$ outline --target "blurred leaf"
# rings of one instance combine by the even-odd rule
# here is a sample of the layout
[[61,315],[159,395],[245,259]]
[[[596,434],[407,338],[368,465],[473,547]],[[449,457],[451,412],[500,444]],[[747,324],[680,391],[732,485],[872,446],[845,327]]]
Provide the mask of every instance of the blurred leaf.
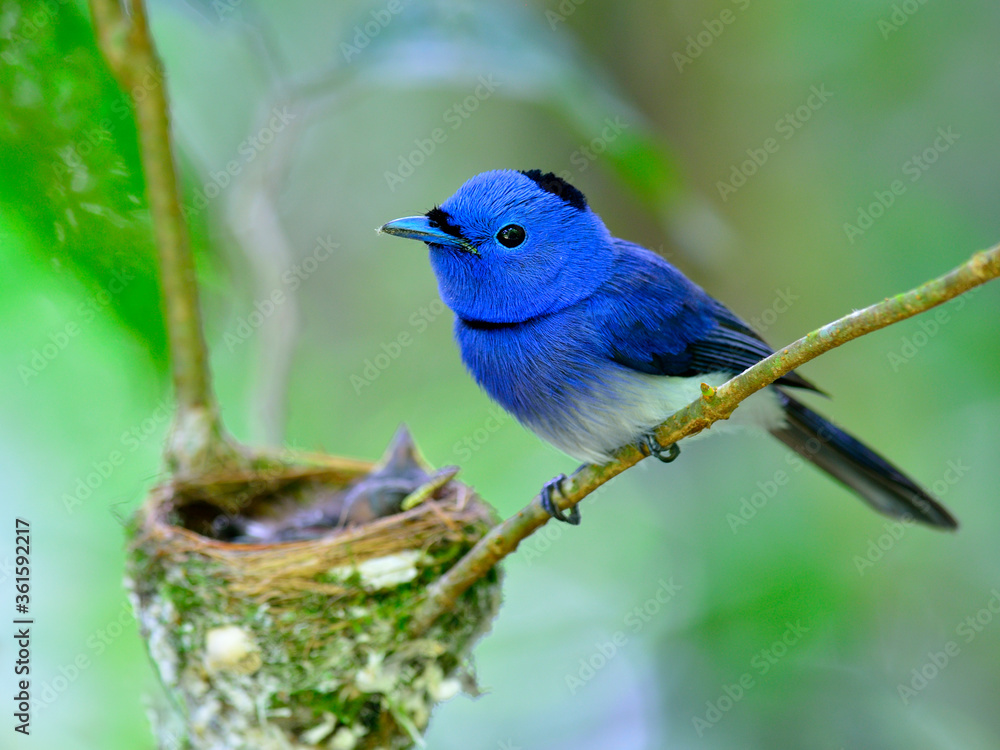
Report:
[[[96,291],[107,290],[108,308],[148,346],[156,361],[163,361],[164,336],[159,307],[151,229],[146,208],[135,127],[128,96],[120,90],[97,51],[90,26],[74,5],[48,2],[5,2],[0,10],[0,207],[14,218],[42,264],[58,273],[70,272]],[[150,87],[163,84],[152,74],[147,81]]]

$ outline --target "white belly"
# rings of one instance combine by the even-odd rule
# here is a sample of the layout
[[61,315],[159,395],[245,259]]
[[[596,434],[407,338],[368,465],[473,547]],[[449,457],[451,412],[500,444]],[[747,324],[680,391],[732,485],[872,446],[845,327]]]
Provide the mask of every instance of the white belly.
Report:
[[[615,380],[605,385],[604,392],[580,399],[555,423],[529,425],[535,432],[572,457],[585,462],[602,463],[610,461],[612,451],[624,445],[636,442],[671,415],[701,396],[701,383],[718,386],[730,379],[731,375],[719,372],[690,378],[660,376],[622,369]],[[767,430],[784,424],[784,415],[777,393],[770,386],[742,401],[730,419],[714,423],[711,433],[727,432],[746,427]],[[703,431],[694,437],[706,436],[710,431]]]

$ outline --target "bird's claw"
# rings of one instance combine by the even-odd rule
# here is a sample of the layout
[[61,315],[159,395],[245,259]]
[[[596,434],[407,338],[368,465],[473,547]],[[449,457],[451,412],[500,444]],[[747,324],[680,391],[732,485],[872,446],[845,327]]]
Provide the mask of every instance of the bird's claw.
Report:
[[661,446],[653,434],[648,434],[644,436],[642,445],[648,452],[648,454],[655,457],[662,462],[669,463],[676,459],[680,453],[679,447],[675,444],[671,444],[665,448]]
[[551,516],[557,520],[573,525],[579,525],[581,520],[580,512],[577,506],[573,505],[567,514],[554,502],[554,494],[562,495],[562,483],[567,478],[565,474],[561,474],[544,484],[541,493],[541,506]]

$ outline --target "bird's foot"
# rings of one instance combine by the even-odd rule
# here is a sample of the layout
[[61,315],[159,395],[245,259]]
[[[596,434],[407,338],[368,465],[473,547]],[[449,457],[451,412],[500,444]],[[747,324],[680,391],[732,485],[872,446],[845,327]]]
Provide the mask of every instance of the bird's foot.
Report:
[[662,462],[669,463],[675,460],[680,455],[680,448],[675,444],[671,444],[665,448],[661,446],[653,434],[646,434],[642,440],[641,447],[648,451],[648,454],[655,457]]
[[559,508],[554,499],[556,495],[563,497],[562,484],[567,478],[565,474],[561,474],[544,484],[541,493],[541,507],[555,519],[573,525],[579,525],[581,520],[580,512],[577,506],[573,505],[569,510],[568,515]]

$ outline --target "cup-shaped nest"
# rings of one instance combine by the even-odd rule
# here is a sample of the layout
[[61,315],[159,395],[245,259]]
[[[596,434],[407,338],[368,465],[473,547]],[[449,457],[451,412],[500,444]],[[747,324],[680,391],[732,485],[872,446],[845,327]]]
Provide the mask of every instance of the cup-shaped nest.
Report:
[[[406,629],[426,587],[444,573],[496,523],[491,510],[471,489],[446,476],[426,474],[389,486],[397,498],[408,497],[403,510],[385,494],[386,460],[377,466],[327,457],[321,466],[278,466],[163,485],[153,490],[134,520],[127,579],[142,632],[172,706],[153,711],[161,747],[225,750],[249,746],[258,750],[323,747],[333,750],[411,747],[427,726],[433,706],[464,688],[475,690],[468,654],[476,640],[487,631],[500,603],[500,579],[496,571],[475,584],[424,633],[415,639]],[[358,502],[369,503],[375,510],[356,523]]]

